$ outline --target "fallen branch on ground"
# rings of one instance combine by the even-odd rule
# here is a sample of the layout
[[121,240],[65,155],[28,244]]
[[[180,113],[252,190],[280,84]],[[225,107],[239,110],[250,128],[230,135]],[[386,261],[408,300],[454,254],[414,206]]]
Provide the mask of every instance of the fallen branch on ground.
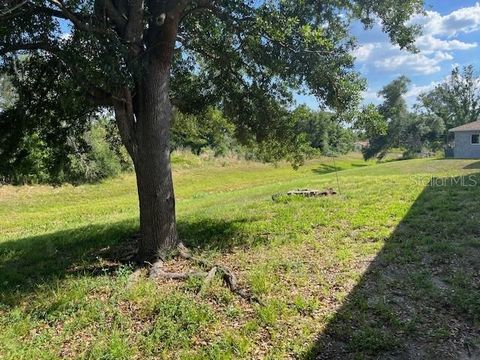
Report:
[[316,197],[329,196],[335,195],[338,193],[331,188],[329,188],[325,190],[318,190],[304,189],[294,190],[287,192],[287,195],[292,196]]
[[272,200],[275,201],[284,200],[288,197],[294,196],[313,197],[321,197],[337,195],[337,193],[334,189],[330,188],[324,190],[302,189],[293,190],[289,191],[285,194],[279,193],[272,195]]

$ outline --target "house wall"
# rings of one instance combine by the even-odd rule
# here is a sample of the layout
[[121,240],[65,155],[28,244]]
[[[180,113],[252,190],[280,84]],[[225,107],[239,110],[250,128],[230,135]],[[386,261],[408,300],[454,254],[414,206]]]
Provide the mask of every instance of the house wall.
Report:
[[465,131],[463,132],[455,132],[455,138],[454,157],[461,159],[469,159],[480,158],[480,144],[471,144],[471,138],[472,134],[479,134],[479,131]]

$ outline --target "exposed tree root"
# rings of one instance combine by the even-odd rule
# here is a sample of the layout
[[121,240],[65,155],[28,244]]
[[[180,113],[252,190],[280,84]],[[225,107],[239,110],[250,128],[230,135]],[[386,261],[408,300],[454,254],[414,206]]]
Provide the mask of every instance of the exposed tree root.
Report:
[[[192,262],[206,271],[196,272],[169,272],[164,270],[165,259],[160,259],[152,263],[141,261],[137,261],[137,265],[141,265],[130,275],[128,282],[129,286],[137,281],[142,277],[147,276],[152,279],[186,280],[193,278],[204,278],[204,281],[200,289],[199,294],[205,293],[215,277],[219,275],[231,292],[247,301],[263,305],[260,299],[244,290],[239,287],[235,274],[229,269],[222,265],[211,263],[204,259],[193,256],[189,249],[181,243],[176,248],[173,254],[179,257]],[[99,253],[94,254],[106,259],[114,259],[123,263],[132,263],[137,258],[139,235],[135,234],[127,246],[120,246],[102,249]],[[103,273],[105,272],[105,265],[96,271]],[[112,266],[111,272],[115,271],[119,265]]]
[[208,272],[185,272],[181,273],[173,272],[166,272],[163,268],[164,264],[164,260],[159,260],[152,264],[149,271],[149,277],[152,279],[164,278],[174,280],[186,280],[193,277],[197,277],[204,278],[204,281],[200,289],[199,294],[205,293],[216,275],[219,274],[230,291],[247,301],[262,304],[262,302],[255,296],[247,292],[239,287],[235,274],[229,269],[221,265],[211,263],[202,258],[194,257],[188,249],[183,244],[179,244],[177,247],[178,256],[182,258],[193,262],[203,268],[209,269]]
[[187,272],[183,273],[171,272],[167,272],[163,270],[163,266],[164,262],[161,260],[159,260],[152,265],[149,272],[149,278],[153,279],[162,278],[174,280],[186,280],[192,277],[204,277],[208,274],[204,272]]
[[263,304],[260,299],[259,299],[255,296],[238,287],[236,276],[228,269],[224,267],[219,267],[219,268],[222,273],[222,277],[224,281],[232,292],[236,294],[249,302],[254,302],[263,305]]
[[199,292],[198,293],[199,295],[203,295],[208,289],[215,276],[217,272],[217,267],[212,267],[212,269],[210,270],[205,278],[201,288]]

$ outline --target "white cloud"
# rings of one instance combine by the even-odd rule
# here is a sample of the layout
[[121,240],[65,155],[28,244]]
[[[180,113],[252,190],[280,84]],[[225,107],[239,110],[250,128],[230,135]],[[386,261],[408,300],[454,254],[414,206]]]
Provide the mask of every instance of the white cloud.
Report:
[[363,92],[362,96],[364,103],[373,103],[378,104],[381,102],[382,98],[378,95],[378,91],[373,90],[371,89],[367,89],[367,90]]
[[[392,45],[388,43],[370,43],[360,46],[354,53],[359,63],[364,63],[377,69],[390,72],[392,71],[403,72],[407,74],[413,73],[418,74],[429,75],[437,72],[441,70],[441,63],[447,61],[453,60],[453,56],[449,52],[441,51],[434,51],[414,53],[403,51],[397,46]],[[433,45],[430,49],[434,49]]]
[[[473,6],[462,8],[444,16],[434,11],[429,11],[424,15],[416,17],[410,22],[423,25],[423,35],[416,40],[416,45],[420,53],[412,53],[400,50],[398,46],[393,46],[385,37],[384,41],[361,44],[353,53],[358,63],[362,64],[367,71],[371,68],[388,72],[394,71],[399,73],[412,74],[430,75],[441,71],[442,63],[454,60],[453,52],[471,50],[479,45],[475,42],[466,42],[448,37],[461,33],[466,33],[480,30],[480,2]],[[375,24],[373,31],[381,33],[380,24]]]
[[415,84],[411,87],[405,95],[405,98],[410,99],[416,99],[420,94],[428,92],[434,89],[439,83],[440,82],[431,82],[430,84],[419,86]]
[[414,17],[411,22],[413,23],[423,25],[424,34],[452,36],[462,33],[468,33],[480,30],[480,4],[477,2],[474,6],[461,8],[452,12],[452,13],[443,16],[437,12],[433,11],[427,11],[426,15],[422,15]]
[[[414,75],[423,75],[428,76],[455,66],[455,56],[458,51],[468,51],[479,47],[480,42],[460,40],[457,35],[480,31],[480,1],[476,5],[459,9],[443,16],[436,11],[429,11],[423,16],[416,17],[412,22],[423,25],[423,35],[417,38],[416,43],[419,53],[413,53],[402,50],[397,46],[391,44],[388,38],[383,33],[379,24],[375,25],[370,36],[371,42],[361,44],[353,53],[356,58],[357,65],[368,78],[373,73],[377,82],[385,75],[386,82],[393,76],[404,75],[417,80]],[[442,81],[447,80],[448,76],[442,80],[420,85],[412,83],[404,97],[408,105],[412,107],[420,94],[430,91]],[[377,94],[379,89],[370,88],[363,93],[363,102],[379,104],[384,100]],[[361,40],[362,35],[358,35]]]
[[355,50],[353,54],[357,60],[358,61],[363,62],[369,60],[374,50],[378,49],[381,45],[381,43],[368,43],[360,46],[356,49]]
[[423,35],[417,39],[416,44],[419,50],[425,53],[429,53],[433,51],[439,51],[468,50],[477,47],[477,43],[468,43],[457,40],[443,40],[435,37],[429,34],[430,35]]
[[425,75],[430,75],[440,71],[441,69],[440,64],[445,61],[453,60],[453,56],[448,53],[439,51],[434,53],[433,56],[429,57],[421,53],[415,53],[417,54],[403,52],[398,49],[392,49],[392,55],[383,59],[374,61],[374,66],[379,69],[387,71],[399,71],[401,70],[406,73],[413,73]]

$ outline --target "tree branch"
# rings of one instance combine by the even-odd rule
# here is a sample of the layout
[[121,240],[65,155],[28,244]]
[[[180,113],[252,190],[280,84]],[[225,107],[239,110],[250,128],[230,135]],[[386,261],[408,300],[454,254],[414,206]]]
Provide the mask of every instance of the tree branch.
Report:
[[105,28],[94,27],[90,26],[84,22],[72,11],[66,7],[62,0],[47,0],[51,3],[58,7],[66,17],[69,20],[80,30],[95,33],[104,35],[108,34],[108,30]]
[[9,15],[11,16],[16,10],[22,7],[28,3],[30,1],[28,0],[24,0],[15,5],[10,8],[7,8],[4,12],[0,13],[0,19],[5,18]]
[[115,114],[115,118],[123,144],[124,144],[133,161],[135,162],[137,158],[137,144],[135,134],[135,116],[133,110],[133,101],[130,90],[127,88],[120,89],[120,97],[113,97],[113,103]]
[[4,55],[8,53],[11,53],[24,50],[27,51],[42,50],[52,52],[56,49],[49,43],[45,42],[35,42],[33,43],[20,43],[12,44],[0,43],[0,55]]
[[121,13],[116,7],[112,1],[113,0],[105,0],[105,4],[107,12],[107,14],[112,20],[119,29],[123,32],[128,23],[128,17],[124,14]]
[[143,30],[144,0],[132,0],[129,2],[128,15],[128,21],[126,25],[125,34],[125,40],[127,44],[133,45],[132,51],[136,57],[142,50]]

